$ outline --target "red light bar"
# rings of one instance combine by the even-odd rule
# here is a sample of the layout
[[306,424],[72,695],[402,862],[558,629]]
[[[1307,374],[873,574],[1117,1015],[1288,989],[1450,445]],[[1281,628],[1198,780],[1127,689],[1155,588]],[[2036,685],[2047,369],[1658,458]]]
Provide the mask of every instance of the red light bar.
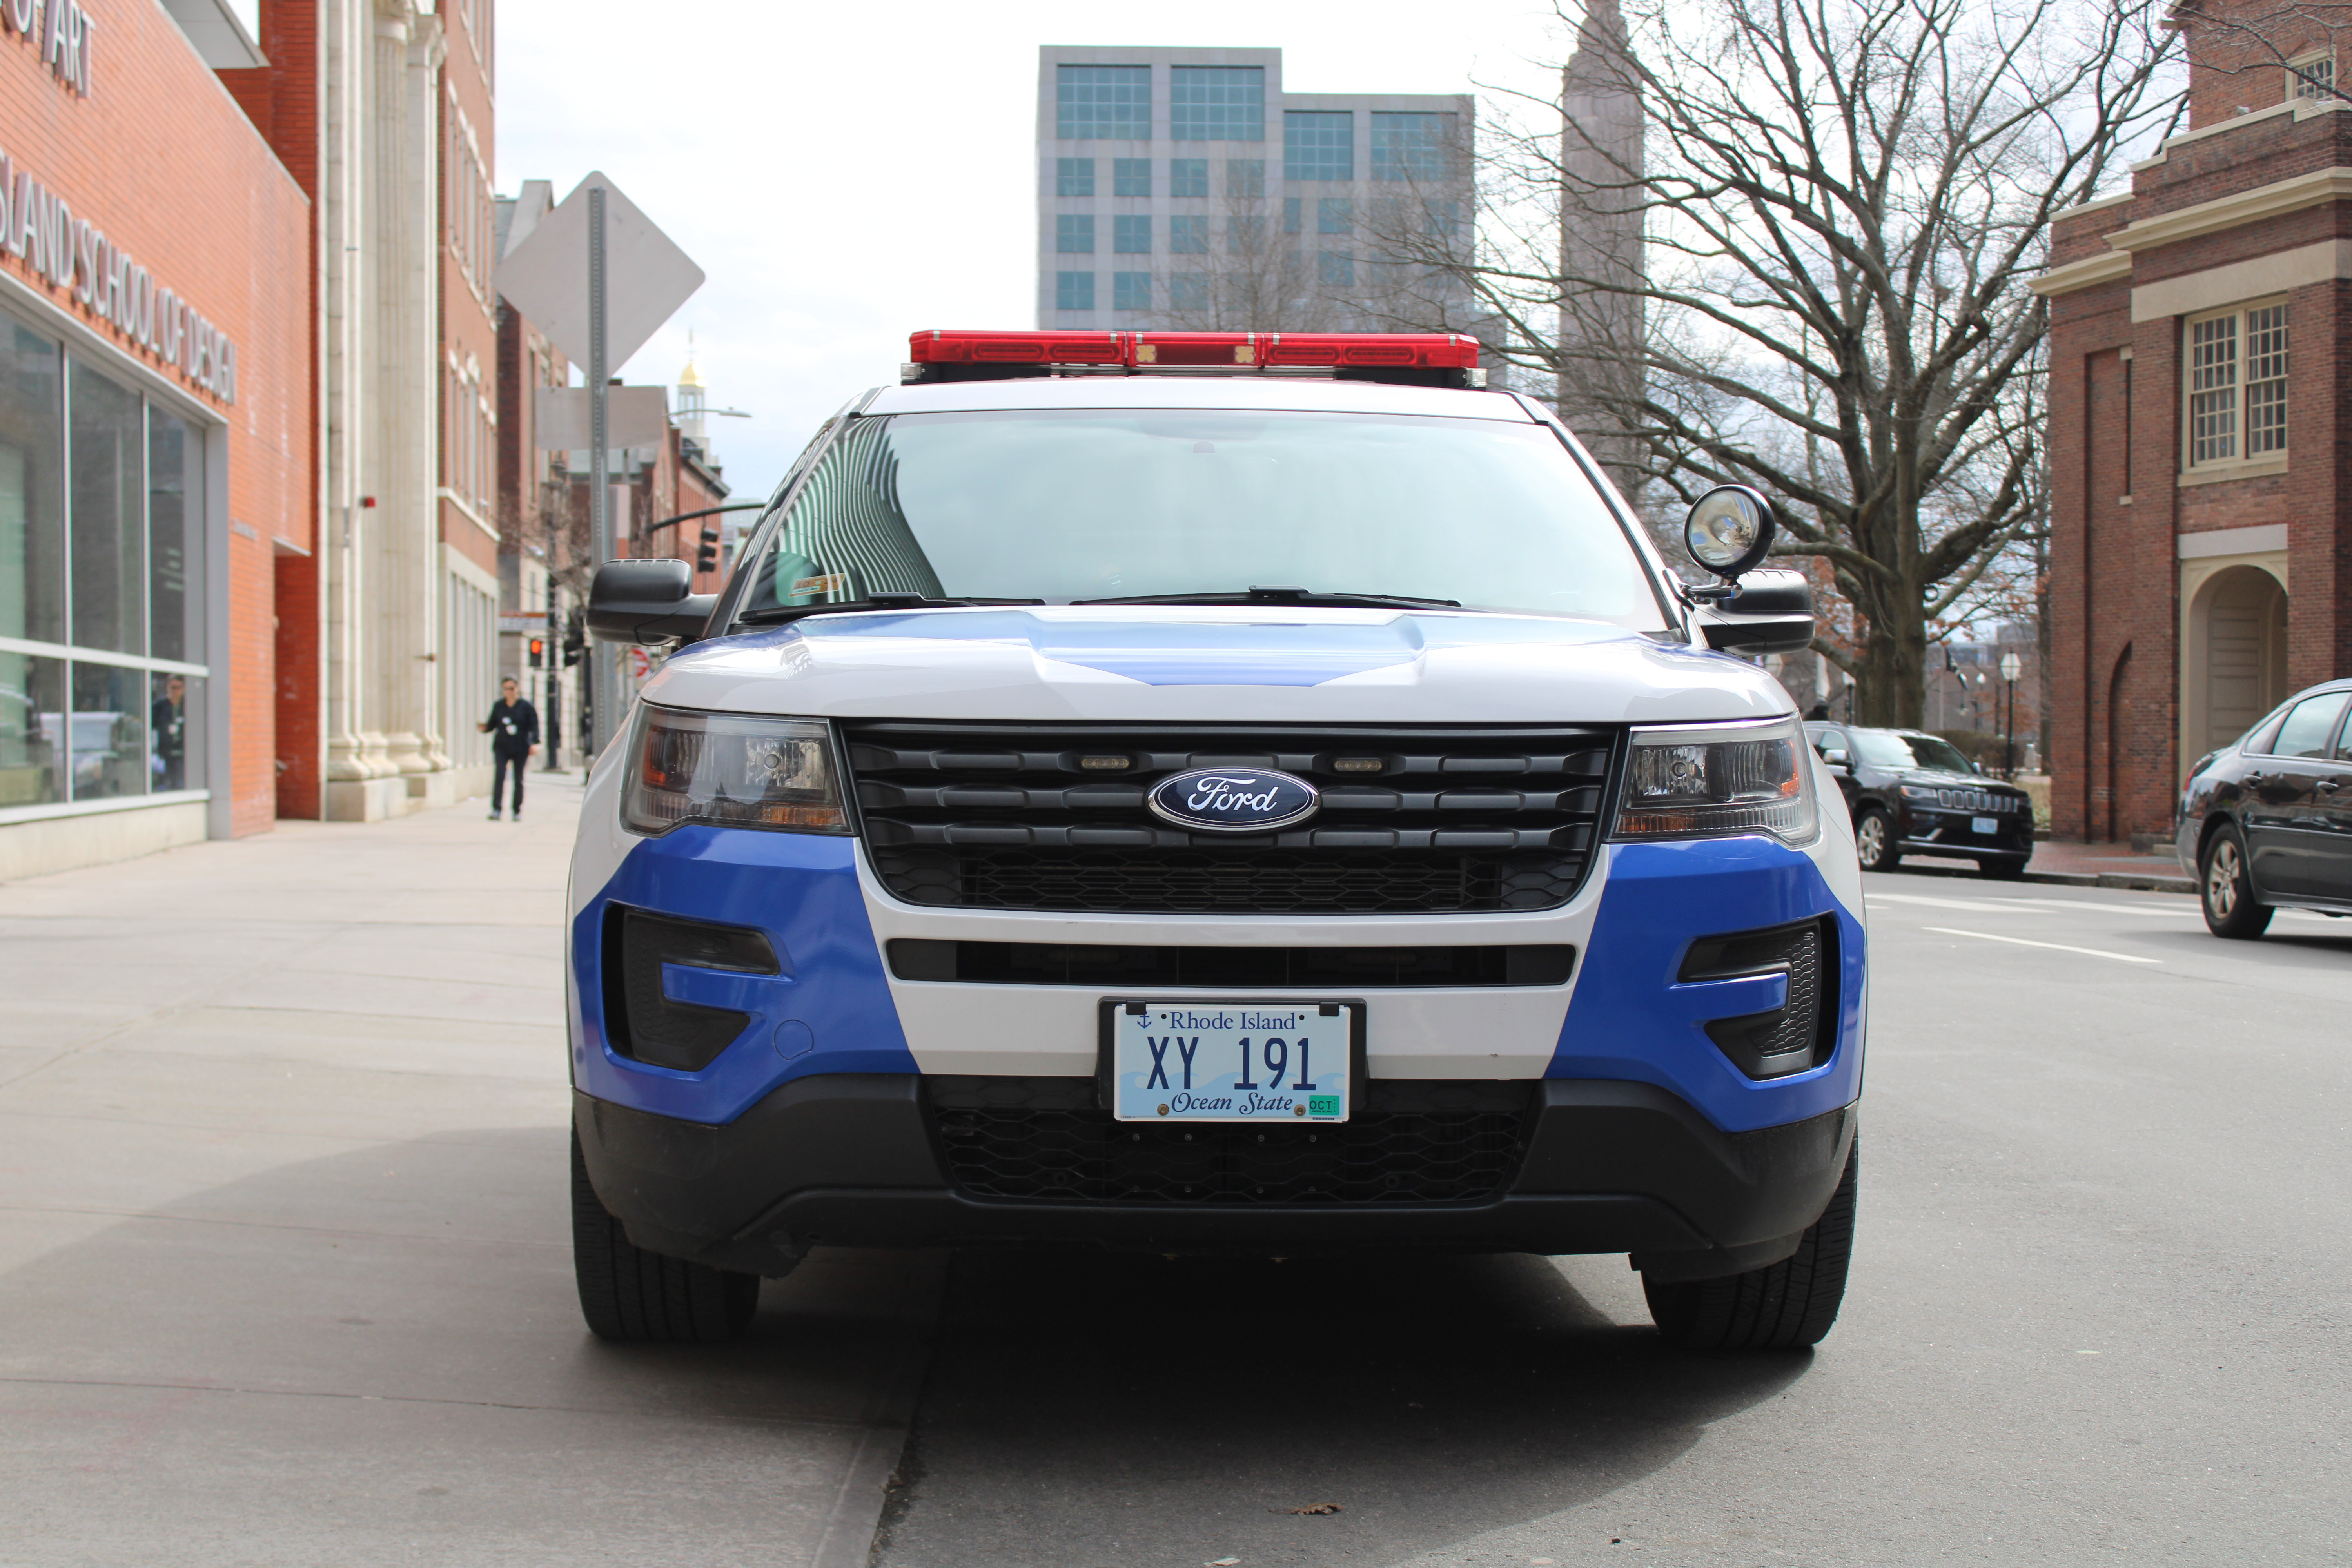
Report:
[[1481,344],[1474,338],[1459,334],[1126,331],[982,331],[933,330],[911,334],[910,359],[915,365],[1020,365],[1147,368],[1161,366],[1224,367],[1256,370],[1271,367],[1466,371],[1477,368]]

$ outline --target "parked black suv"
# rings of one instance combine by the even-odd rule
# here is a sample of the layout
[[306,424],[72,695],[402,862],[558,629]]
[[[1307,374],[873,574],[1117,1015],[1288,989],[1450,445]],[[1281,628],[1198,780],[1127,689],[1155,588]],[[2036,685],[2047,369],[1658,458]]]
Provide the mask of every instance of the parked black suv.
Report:
[[1970,858],[1988,878],[2021,878],[2032,852],[2033,816],[2030,797],[2021,789],[1988,779],[1949,742],[1923,731],[1814,721],[1806,725],[1809,738],[1837,780],[1852,813],[1860,863],[1864,870],[1892,870],[1906,853]]
[[2300,907],[2334,914],[2352,913],[2352,734],[2343,725],[2352,683],[2337,679],[2296,694],[2237,742],[2191,764],[2178,816],[2177,854],[2183,868],[2198,879],[2208,928],[2223,938],[2248,939],[2263,934],[2275,907]]

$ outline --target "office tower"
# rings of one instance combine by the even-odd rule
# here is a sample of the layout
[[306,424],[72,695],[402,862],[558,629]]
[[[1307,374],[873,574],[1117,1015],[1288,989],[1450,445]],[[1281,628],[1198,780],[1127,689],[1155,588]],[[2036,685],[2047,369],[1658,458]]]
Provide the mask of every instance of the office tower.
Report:
[[1037,323],[1044,328],[1316,331],[1444,330],[1485,333],[1454,263],[1467,255],[1472,227],[1473,99],[1468,95],[1286,93],[1279,49],[1137,48],[1047,46],[1039,52]]

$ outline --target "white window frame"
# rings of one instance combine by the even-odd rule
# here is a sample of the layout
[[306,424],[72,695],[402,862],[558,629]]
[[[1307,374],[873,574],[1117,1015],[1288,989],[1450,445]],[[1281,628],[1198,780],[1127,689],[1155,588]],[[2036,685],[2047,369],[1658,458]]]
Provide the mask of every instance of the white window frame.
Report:
[[[2252,300],[2183,317],[2181,327],[2181,471],[2200,476],[2231,469],[2282,469],[2288,462],[2286,412],[2292,402],[2292,324],[2285,296]],[[2218,337],[2227,342],[2226,380],[2212,374],[2223,368],[2217,354],[2204,354],[2200,364],[2201,338]],[[2274,408],[2277,416],[2250,425],[2250,416]],[[2221,412],[2222,394],[2226,394],[2226,423],[2217,426],[2213,417]],[[2272,347],[2271,335],[2275,332],[2286,337],[2284,346]],[[2278,374],[2255,374],[2275,368]]]
[[[2307,51],[2286,61],[2287,73],[2286,96],[2289,101],[2332,101],[2344,96],[2336,79],[2336,58],[2333,47]],[[2314,89],[2301,73],[2309,73],[2313,67],[2325,64],[2330,85],[2329,90],[2322,92]]]

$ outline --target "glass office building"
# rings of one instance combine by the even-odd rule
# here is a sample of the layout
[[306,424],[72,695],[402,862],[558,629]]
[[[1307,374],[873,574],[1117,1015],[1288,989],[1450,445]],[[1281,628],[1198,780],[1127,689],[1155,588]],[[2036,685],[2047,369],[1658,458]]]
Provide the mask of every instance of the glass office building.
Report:
[[1039,209],[1037,326],[1048,329],[1385,330],[1402,325],[1479,332],[1465,289],[1445,277],[1442,260],[1469,242],[1473,100],[1469,95],[1303,94],[1285,90],[1281,50],[1045,47],[1040,53],[1037,183]]

